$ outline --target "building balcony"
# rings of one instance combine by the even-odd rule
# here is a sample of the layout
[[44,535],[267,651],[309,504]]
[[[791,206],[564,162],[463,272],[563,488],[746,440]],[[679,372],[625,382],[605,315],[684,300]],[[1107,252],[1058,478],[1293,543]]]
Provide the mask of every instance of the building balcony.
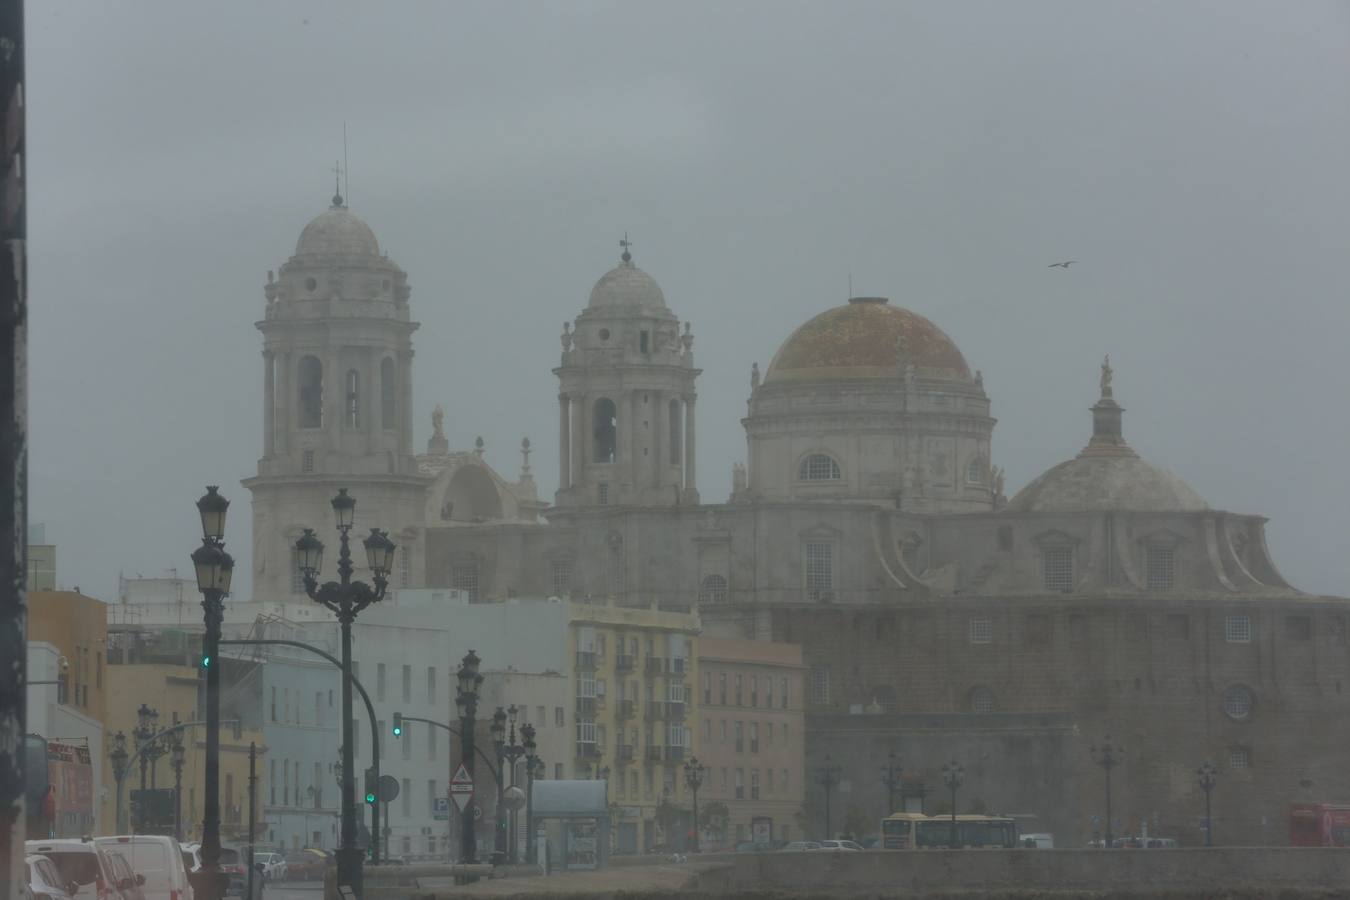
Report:
[[600,756],[598,745],[593,742],[577,742],[576,747],[576,758],[581,759],[587,759],[596,758]]
[[636,712],[634,700],[620,700],[617,705],[616,710],[616,718],[620,720],[625,720],[633,718]]
[[646,758],[648,762],[660,762],[663,757],[663,748],[659,746],[648,746],[646,749]]
[[677,763],[683,761],[685,754],[685,748],[682,746],[669,746],[665,748],[665,758],[667,762],[673,762]]
[[595,670],[597,662],[595,653],[590,651],[578,651],[576,654],[576,666],[578,670],[587,671]]
[[576,709],[579,714],[592,714],[596,711],[597,702],[595,697],[578,697],[576,701]]
[[635,748],[630,744],[619,744],[616,748],[616,758],[621,761],[633,761]]
[[616,672],[621,673],[628,673],[634,670],[636,663],[634,656],[620,653],[616,655],[615,664]]
[[645,661],[644,671],[646,675],[651,676],[664,674],[665,670],[665,659],[658,657],[648,657]]

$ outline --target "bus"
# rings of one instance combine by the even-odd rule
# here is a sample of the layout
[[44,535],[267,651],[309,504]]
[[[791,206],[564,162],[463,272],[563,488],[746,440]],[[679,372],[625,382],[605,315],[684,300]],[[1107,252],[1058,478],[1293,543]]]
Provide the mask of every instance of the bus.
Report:
[[930,816],[914,813],[894,813],[881,822],[881,849],[981,848],[1018,848],[1018,830],[1014,819],[1001,816],[975,815],[957,815],[954,823],[951,816]]
[[1297,803],[1290,806],[1290,846],[1350,846],[1350,805],[1317,803]]

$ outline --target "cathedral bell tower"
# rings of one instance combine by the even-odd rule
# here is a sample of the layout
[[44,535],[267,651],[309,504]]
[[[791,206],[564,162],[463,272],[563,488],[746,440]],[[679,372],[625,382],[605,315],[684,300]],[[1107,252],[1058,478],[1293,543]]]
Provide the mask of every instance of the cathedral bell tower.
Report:
[[348,209],[339,193],[328,208],[302,229],[294,254],[265,285],[265,317],[256,324],[263,336],[263,444],[257,476],[243,482],[253,493],[254,531],[254,588],[256,599],[283,600],[302,592],[291,562],[291,547],[303,526],[326,532],[332,516],[329,501],[341,486],[358,499],[356,529],[380,527],[405,548],[410,526],[420,520],[425,483],[412,451],[412,334],[419,326],[409,318],[407,275],[383,253],[370,227]]
[[679,320],[667,306],[658,283],[632,263],[631,245],[625,236],[621,263],[597,281],[585,310],[563,329],[561,365],[553,371],[560,381],[559,485],[557,507],[629,506],[666,507],[697,504],[695,444],[695,381],[700,372],[693,364],[693,336],[687,322],[681,334]]

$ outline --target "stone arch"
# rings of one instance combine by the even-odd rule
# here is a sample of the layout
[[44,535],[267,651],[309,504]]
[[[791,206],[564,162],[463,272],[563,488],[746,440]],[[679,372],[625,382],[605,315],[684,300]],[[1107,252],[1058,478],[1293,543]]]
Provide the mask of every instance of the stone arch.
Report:
[[441,516],[442,520],[458,522],[479,522],[501,519],[503,515],[501,499],[494,481],[483,468],[477,465],[465,465],[455,472],[448,484],[442,499]]

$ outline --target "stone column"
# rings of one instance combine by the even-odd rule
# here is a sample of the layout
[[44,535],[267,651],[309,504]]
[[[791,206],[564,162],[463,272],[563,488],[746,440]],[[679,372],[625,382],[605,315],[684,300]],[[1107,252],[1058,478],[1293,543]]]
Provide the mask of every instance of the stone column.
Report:
[[[579,488],[584,491],[589,488],[587,475],[590,447],[588,441],[588,430],[590,425],[591,415],[589,400],[586,396],[573,394],[570,398],[574,411],[571,436],[572,442],[572,457],[574,473],[571,483],[574,489]],[[584,504],[589,502],[588,498],[582,497],[578,502]]]
[[652,392],[653,408],[651,436],[653,445],[652,466],[653,476],[651,480],[653,488],[660,489],[666,472],[665,466],[666,446],[668,439],[666,435],[666,420],[668,416],[667,404],[664,392]]
[[685,485],[684,490],[686,502],[693,503],[698,503],[698,493],[696,485],[696,444],[695,421],[695,395],[690,394],[685,401],[685,420],[684,447],[685,469]]
[[263,350],[264,368],[264,427],[263,436],[264,442],[263,457],[271,457],[275,451],[275,388],[275,354],[269,350]]
[[560,463],[559,480],[559,491],[567,491],[571,485],[571,421],[569,399],[565,393],[558,396],[560,417],[559,424],[559,459]]
[[629,421],[626,431],[628,440],[627,454],[628,458],[626,467],[628,488],[634,495],[630,502],[635,502],[640,479],[641,466],[640,442],[641,428],[640,397],[638,391],[631,391],[626,404]]

